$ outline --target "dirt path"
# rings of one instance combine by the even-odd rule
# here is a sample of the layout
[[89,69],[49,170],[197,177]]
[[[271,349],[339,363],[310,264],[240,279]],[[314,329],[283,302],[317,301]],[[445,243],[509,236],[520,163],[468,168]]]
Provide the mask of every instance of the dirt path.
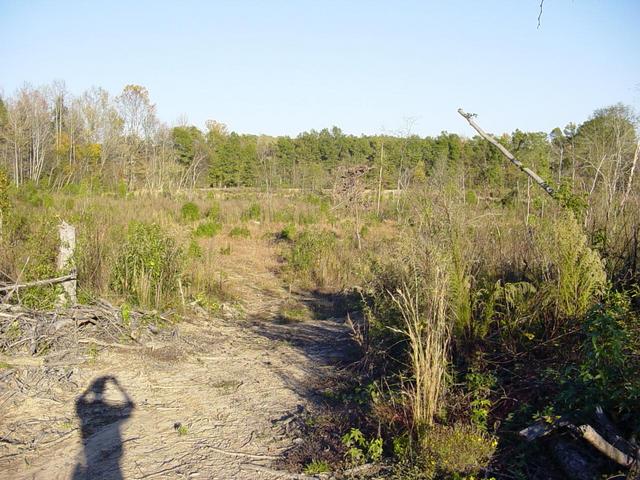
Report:
[[293,305],[301,312],[320,299],[293,297],[274,273],[277,263],[276,251],[265,241],[261,246],[247,240],[221,264],[230,285],[242,300],[240,308],[225,307],[218,316],[188,319],[177,325],[173,335],[139,348],[104,348],[79,359],[35,359],[12,359],[17,368],[0,370],[0,477],[20,479],[120,478],[133,479],[158,478],[247,479],[290,478],[289,473],[276,471],[276,460],[297,441],[285,432],[292,415],[312,408],[313,397],[309,384],[336,373],[335,364],[348,350],[348,336],[344,324],[331,318],[319,318],[285,323],[280,313]]

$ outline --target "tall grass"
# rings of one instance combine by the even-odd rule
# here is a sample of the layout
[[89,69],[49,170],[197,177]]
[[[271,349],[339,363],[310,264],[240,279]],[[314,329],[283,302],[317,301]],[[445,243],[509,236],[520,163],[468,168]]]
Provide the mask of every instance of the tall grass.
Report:
[[[410,390],[411,404],[414,423],[420,432],[422,427],[433,425],[434,418],[442,405],[448,361],[448,352],[451,339],[451,330],[447,314],[447,291],[449,280],[446,270],[439,266],[434,266],[426,288],[421,287],[421,281],[416,278],[413,285],[405,285],[394,293],[390,292],[391,297],[401,314],[404,326],[397,332],[408,337],[410,365],[414,382]],[[423,294],[426,298],[422,299]]]

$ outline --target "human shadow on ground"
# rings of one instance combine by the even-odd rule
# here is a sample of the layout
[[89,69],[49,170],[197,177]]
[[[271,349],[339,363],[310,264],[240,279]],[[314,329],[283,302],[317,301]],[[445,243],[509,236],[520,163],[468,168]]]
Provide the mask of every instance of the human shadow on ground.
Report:
[[[95,379],[76,401],[76,413],[80,421],[83,446],[83,460],[76,465],[72,478],[74,480],[87,480],[91,479],[118,480],[123,479],[120,463],[123,452],[123,443],[120,430],[122,425],[132,414],[135,404],[118,382],[114,376],[102,376]],[[118,402],[105,399],[106,388],[110,384],[118,390],[124,401]]]

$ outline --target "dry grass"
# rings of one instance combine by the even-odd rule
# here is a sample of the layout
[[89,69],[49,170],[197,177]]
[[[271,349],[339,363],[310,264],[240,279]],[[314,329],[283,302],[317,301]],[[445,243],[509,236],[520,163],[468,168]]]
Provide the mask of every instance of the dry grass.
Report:
[[[434,418],[440,409],[445,387],[445,378],[448,361],[448,349],[450,341],[451,330],[447,316],[447,297],[448,277],[446,271],[441,266],[433,266],[426,289],[421,287],[421,282],[416,278],[413,286],[406,285],[391,295],[401,314],[404,322],[403,328],[397,331],[409,339],[409,357],[414,383],[409,388],[413,420],[420,433],[422,427],[433,425]],[[427,296],[423,301],[422,295]]]

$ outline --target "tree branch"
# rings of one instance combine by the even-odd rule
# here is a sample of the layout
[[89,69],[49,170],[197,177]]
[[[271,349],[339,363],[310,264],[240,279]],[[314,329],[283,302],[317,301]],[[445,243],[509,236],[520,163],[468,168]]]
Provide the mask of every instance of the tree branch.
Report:
[[480,135],[483,138],[492,144],[508,159],[516,166],[525,173],[532,179],[548,194],[555,199],[555,193],[554,189],[532,170],[525,166],[518,160],[501,144],[492,136],[486,132],[473,120],[474,114],[466,114],[460,107],[457,112],[465,118],[468,122]]

